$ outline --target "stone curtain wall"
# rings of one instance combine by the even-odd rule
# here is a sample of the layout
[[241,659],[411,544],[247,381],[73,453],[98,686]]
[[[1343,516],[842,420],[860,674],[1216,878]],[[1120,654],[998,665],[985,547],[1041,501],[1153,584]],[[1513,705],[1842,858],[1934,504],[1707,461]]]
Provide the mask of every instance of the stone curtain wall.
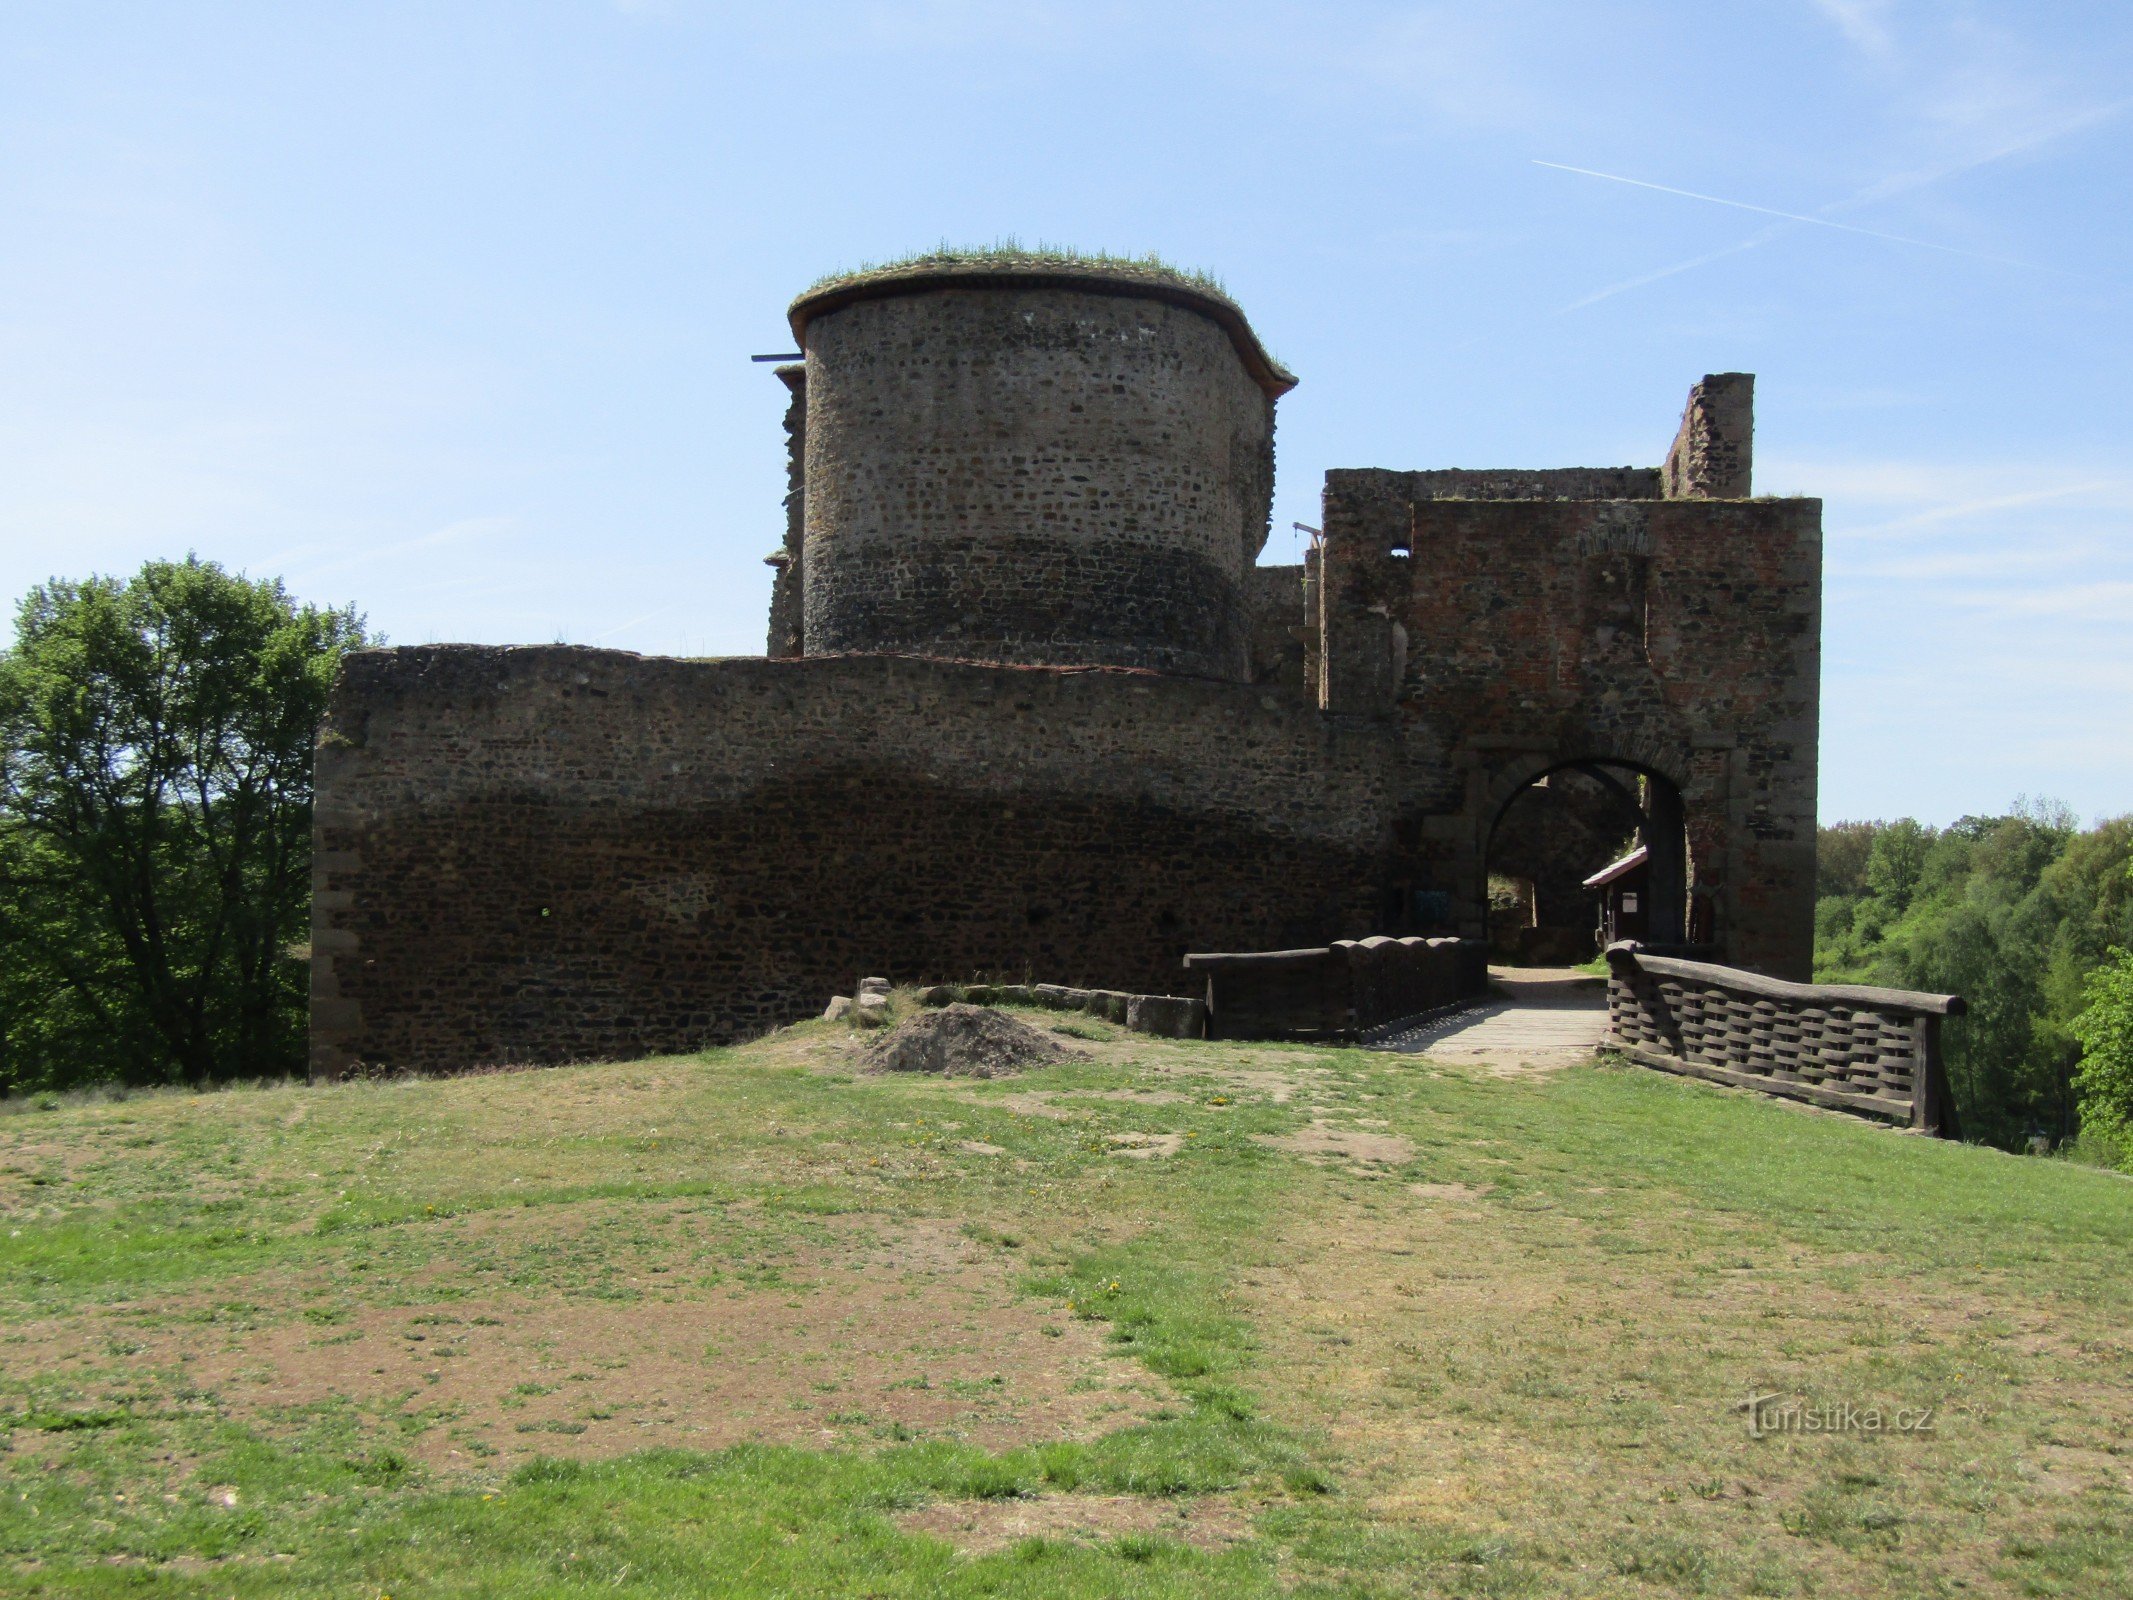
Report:
[[1273,405],[1222,325],[1191,309],[1124,293],[1005,287],[932,289],[852,302],[807,322],[805,653],[871,651],[1025,663],[1126,665],[1240,680],[1246,677],[1251,613],[1241,586],[1266,537],[1271,494]]
[[1305,686],[1306,606],[1305,567],[1300,565],[1254,566],[1247,570],[1245,588],[1251,621],[1249,682],[1278,686],[1300,696]]
[[1792,984],[1721,966],[1652,956],[1625,942],[1608,947],[1610,1046],[1639,1062],[1667,1070],[1873,1116],[1950,1138],[1960,1136],[1940,1054],[1941,1018],[1964,1014],[1961,997],[1864,987]]
[[433,1069],[639,1055],[737,1039],[813,1014],[863,972],[906,982],[1041,978],[1080,987],[1159,993],[1183,990],[1185,950],[1290,946],[1373,932],[1395,761],[1384,724],[1327,717],[1251,687],[1122,671],[991,668],[898,657],[686,662],[591,649],[442,646],[356,653],[347,660],[318,754],[313,959],[313,1070]]
[[1328,475],[1320,585],[1319,700],[1334,712],[1395,717],[1409,752],[1443,751],[1440,765],[1411,760],[1412,878],[1454,893],[1461,930],[1479,935],[1486,895],[1480,872],[1489,829],[1504,806],[1531,779],[1566,761],[1620,761],[1670,779],[1685,800],[1694,885],[1714,911],[1716,946],[1732,963],[1803,978],[1811,967],[1820,635],[1820,502],[1812,500],[1498,501],[1428,499],[1403,473],[1336,471]]

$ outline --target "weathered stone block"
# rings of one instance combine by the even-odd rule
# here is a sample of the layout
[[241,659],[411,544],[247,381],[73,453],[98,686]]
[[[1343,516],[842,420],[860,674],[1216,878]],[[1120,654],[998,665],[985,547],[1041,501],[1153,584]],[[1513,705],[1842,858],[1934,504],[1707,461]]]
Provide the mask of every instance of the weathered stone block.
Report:
[[1133,1031],[1153,1036],[1180,1039],[1201,1037],[1205,1030],[1205,1005],[1200,1000],[1163,996],[1136,995],[1129,998],[1125,1025]]

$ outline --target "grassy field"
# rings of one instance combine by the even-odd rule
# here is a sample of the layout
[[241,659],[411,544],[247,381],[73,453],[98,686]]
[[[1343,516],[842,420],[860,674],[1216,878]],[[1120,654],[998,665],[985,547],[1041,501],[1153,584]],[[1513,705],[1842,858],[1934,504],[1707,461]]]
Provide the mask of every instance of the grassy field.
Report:
[[[2098,1595],[2133,1589],[2133,1183],[2088,1169],[1936,1143],[1632,1068],[1490,1072],[1360,1052],[1149,1041],[1076,1018],[1078,1061],[1004,1082],[858,1076],[852,1039],[824,1023],[701,1057],[474,1077],[6,1106],[0,1124],[0,1591],[25,1595],[998,1595]],[[1883,1431],[1749,1430],[1748,1395],[1882,1419]]]

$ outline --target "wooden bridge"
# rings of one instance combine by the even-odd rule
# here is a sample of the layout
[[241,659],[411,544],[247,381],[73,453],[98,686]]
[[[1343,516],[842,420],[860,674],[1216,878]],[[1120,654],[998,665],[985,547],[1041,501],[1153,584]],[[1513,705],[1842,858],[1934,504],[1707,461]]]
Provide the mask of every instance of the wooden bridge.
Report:
[[1493,997],[1468,1009],[1375,1041],[1374,1048],[1468,1062],[1484,1062],[1505,1066],[1552,1065],[1592,1056],[1608,1033],[1606,980],[1572,968],[1489,968]]
[[1481,1064],[1504,1072],[1567,1063],[1604,1047],[1644,1066],[1877,1118],[1941,1137],[1961,1137],[1941,1055],[1940,1030],[1945,1019],[1965,1014],[1961,997],[1871,987],[1790,983],[1744,970],[1655,955],[1627,941],[1608,947],[1609,978],[1603,981],[1573,969],[1490,968],[1492,997],[1455,1014],[1375,1037],[1371,1047]]

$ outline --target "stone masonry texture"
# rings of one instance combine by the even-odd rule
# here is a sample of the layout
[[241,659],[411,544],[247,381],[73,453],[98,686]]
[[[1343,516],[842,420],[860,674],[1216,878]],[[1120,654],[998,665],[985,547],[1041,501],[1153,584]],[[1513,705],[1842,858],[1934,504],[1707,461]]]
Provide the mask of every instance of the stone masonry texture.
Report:
[[861,299],[807,323],[805,653],[874,651],[1045,664],[1114,664],[1242,680],[1249,646],[1244,580],[1266,538],[1272,487],[1273,406],[1221,325],[1187,307],[1115,294],[998,285]]
[[349,658],[318,755],[313,1069],[331,1076],[359,1063],[410,1069],[627,1056],[740,1039],[813,1013],[864,973],[905,981],[993,978],[1161,994],[1191,992],[1180,961],[1187,949],[1279,947],[1368,934],[1378,905],[1377,857],[1391,796],[1384,728],[1281,703],[1251,687],[1125,671],[1011,668],[880,657],[689,662],[592,649],[443,646],[361,652]]
[[1330,472],[1319,537],[1299,567],[1257,569],[1271,487],[1273,398],[1292,384],[1220,296],[1080,274],[982,284],[903,270],[887,292],[795,302],[806,360],[785,371],[790,478],[767,657],[694,662],[575,647],[436,646],[356,652],[345,661],[317,752],[312,960],[312,1063],[316,1074],[621,1058],[737,1040],[816,1013],[864,974],[915,983],[1032,982],[1151,995],[1198,993],[1186,952],[1291,950],[1375,937],[1486,933],[1485,866],[1497,820],[1539,775],[1595,760],[1651,776],[1679,796],[1700,937],[1712,960],[1804,977],[1811,947],[1820,592],[1820,502],[1747,498],[1748,379],[1705,378],[1665,468]]
[[1668,498],[1746,498],[1751,491],[1753,427],[1753,375],[1741,373],[1708,375],[1692,389],[1677,436],[1662,470],[1664,495]]
[[1811,963],[1819,691],[1820,504],[1817,500],[1471,501],[1414,499],[1398,472],[1329,473],[1325,505],[1322,704],[1354,715],[1385,714],[1437,762],[1415,770],[1403,802],[1415,813],[1413,854],[1394,875],[1455,894],[1461,931],[1477,928],[1489,833],[1512,799],[1535,778],[1574,762],[1608,762],[1665,779],[1683,799],[1694,889],[1708,904],[1724,959],[1780,977],[1804,978]]

